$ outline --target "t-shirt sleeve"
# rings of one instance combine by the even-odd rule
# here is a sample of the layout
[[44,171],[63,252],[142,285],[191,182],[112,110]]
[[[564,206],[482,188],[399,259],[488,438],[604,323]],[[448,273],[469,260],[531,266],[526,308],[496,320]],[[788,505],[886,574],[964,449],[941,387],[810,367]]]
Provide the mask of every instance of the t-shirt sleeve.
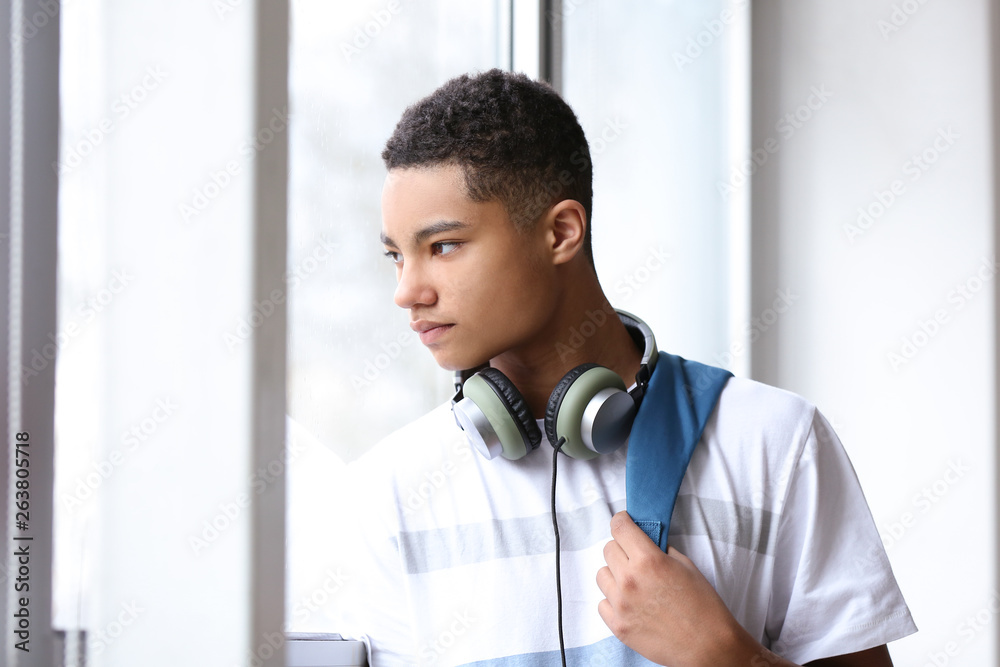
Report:
[[779,521],[777,554],[774,566],[774,585],[765,628],[774,652],[798,664],[821,658],[851,653],[888,643],[917,631],[896,581],[855,472],[833,428],[818,411],[814,411],[812,427],[793,467]]

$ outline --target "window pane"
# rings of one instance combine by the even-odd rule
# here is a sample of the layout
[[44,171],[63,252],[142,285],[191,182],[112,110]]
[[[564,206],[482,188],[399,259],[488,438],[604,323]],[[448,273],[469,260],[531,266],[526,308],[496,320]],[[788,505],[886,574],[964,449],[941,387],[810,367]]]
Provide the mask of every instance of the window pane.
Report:
[[408,314],[392,303],[396,275],[380,244],[380,194],[385,171],[379,154],[404,108],[457,74],[501,66],[506,41],[500,37],[507,9],[506,1],[474,2],[455,0],[424,4],[375,0],[351,3],[299,0],[293,3],[290,87],[291,112],[289,218],[289,408],[294,457],[289,482],[289,624],[293,630],[337,631],[323,623],[322,606],[337,602],[328,592],[339,583],[338,516],[350,511],[349,500],[338,496],[344,466],[381,438],[447,399],[451,387],[450,378],[419,345],[408,325]]
[[58,171],[60,181],[59,314],[56,411],[56,626],[70,630],[85,629],[87,665],[173,665],[194,663],[228,665],[242,661],[248,647],[260,645],[253,627],[262,606],[254,540],[276,527],[250,524],[266,493],[281,486],[258,486],[254,454],[254,384],[265,382],[254,371],[248,327],[260,332],[283,324],[280,317],[260,323],[253,292],[255,191],[273,192],[276,183],[255,184],[255,170],[283,144],[279,121],[258,128],[254,95],[282,82],[255,87],[254,52],[257,37],[274,30],[274,23],[257,30],[256,3],[242,5],[82,0],[60,6],[62,122]]

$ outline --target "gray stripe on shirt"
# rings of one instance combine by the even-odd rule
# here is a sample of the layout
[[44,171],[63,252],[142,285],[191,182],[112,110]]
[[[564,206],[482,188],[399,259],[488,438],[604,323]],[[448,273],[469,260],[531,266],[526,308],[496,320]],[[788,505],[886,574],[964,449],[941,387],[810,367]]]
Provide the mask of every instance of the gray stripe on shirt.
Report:
[[[393,547],[398,549],[408,574],[417,574],[497,559],[552,553],[555,545],[550,513],[527,517],[497,519],[483,523],[465,524],[444,528],[402,532],[398,540],[392,539]],[[728,543],[764,554],[769,553],[774,545],[772,530],[776,525],[771,512],[718,500],[682,495],[677,498],[669,535],[704,535],[713,540]],[[558,512],[561,551],[578,551],[608,539],[610,516],[626,507],[624,499],[610,503],[601,500],[571,512]]]
[[[408,574],[422,573],[490,560],[554,552],[555,543],[551,515],[547,513],[528,517],[497,519],[484,523],[466,524],[445,528],[406,532],[400,534],[400,552]],[[608,538],[609,524],[613,512],[606,501],[602,500],[572,511],[557,513],[560,535],[560,551],[581,550]]]
[[767,510],[739,505],[730,502],[699,497],[694,495],[678,495],[668,535],[703,535],[712,540],[731,544],[763,554],[770,553],[774,545],[775,537],[772,532],[777,526],[773,513]]

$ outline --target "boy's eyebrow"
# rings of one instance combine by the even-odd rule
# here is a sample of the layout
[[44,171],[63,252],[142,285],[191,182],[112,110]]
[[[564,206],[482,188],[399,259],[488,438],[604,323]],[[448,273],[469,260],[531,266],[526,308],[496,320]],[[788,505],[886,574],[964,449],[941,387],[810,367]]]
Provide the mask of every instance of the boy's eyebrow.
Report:
[[[413,243],[417,246],[428,238],[439,233],[463,229],[467,229],[469,224],[459,221],[438,221],[427,226],[417,231],[413,235]],[[380,239],[383,245],[398,247],[396,243],[382,231],[380,234]]]

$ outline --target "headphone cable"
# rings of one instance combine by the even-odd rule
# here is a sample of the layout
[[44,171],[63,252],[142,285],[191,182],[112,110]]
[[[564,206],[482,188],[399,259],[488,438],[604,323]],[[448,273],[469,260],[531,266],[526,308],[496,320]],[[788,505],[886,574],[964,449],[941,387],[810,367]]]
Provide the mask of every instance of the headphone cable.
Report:
[[551,511],[553,528],[555,540],[555,563],[557,602],[558,634],[562,667],[567,665],[563,631],[561,584],[560,567],[560,541],[556,510],[556,478],[558,453],[567,440],[561,436],[554,446],[551,489]]

